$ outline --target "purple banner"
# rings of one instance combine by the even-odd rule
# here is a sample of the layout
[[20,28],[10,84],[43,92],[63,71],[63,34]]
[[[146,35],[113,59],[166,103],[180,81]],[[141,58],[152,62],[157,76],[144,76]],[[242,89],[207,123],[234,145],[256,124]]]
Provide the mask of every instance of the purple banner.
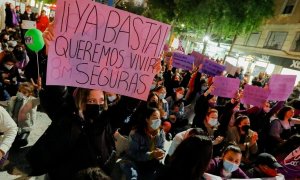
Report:
[[253,105],[258,107],[262,107],[264,103],[265,103],[268,98],[269,94],[270,96],[270,91],[266,89],[256,86],[249,85],[245,85],[245,87],[243,93],[243,98],[241,100],[242,103],[247,104]]
[[197,66],[198,66],[203,63],[204,59],[208,59],[208,57],[204,55],[199,53],[199,52],[194,51],[191,53],[192,54],[190,55],[195,57],[194,65]]
[[272,75],[269,81],[269,85],[270,95],[268,99],[269,100],[283,101],[287,100],[291,93],[292,93],[296,79],[296,75],[283,75],[275,74],[277,75]]
[[218,76],[214,78],[214,82],[213,85],[215,88],[213,92],[210,94],[222,97],[233,98],[234,98],[236,94],[239,89],[240,81],[239,79],[223,77],[224,76]]
[[214,61],[207,59],[206,59],[203,64],[202,69],[201,67],[200,72],[204,73],[211,76],[217,76],[222,74],[226,67],[223,65],[221,65],[217,63]]
[[191,56],[174,52],[173,54],[172,61],[173,59],[173,63],[172,65],[177,68],[180,68],[184,70],[192,70],[193,68],[194,59],[196,59],[192,56]]

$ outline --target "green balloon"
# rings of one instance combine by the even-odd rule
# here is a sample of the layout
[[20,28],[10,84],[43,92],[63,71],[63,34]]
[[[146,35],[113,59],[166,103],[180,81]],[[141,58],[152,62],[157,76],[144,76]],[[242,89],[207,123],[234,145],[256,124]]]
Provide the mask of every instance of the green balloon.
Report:
[[31,29],[29,29],[25,34],[25,43],[29,49],[31,49],[33,51],[37,52],[43,48],[45,43],[44,44],[44,40],[42,36],[42,32],[39,30],[35,28]]

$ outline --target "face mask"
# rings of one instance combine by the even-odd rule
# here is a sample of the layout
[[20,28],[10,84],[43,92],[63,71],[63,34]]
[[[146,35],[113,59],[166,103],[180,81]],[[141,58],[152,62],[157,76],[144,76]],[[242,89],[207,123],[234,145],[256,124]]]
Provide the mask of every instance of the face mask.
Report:
[[6,64],[4,65],[6,69],[7,68],[9,70],[11,70],[12,69],[14,65],[8,65]]
[[160,94],[159,97],[160,99],[164,99],[166,96],[166,94],[164,93],[162,94]]
[[223,162],[223,166],[225,170],[225,171],[229,172],[233,172],[237,170],[239,167],[238,165],[229,161],[225,160]]
[[111,102],[112,102],[117,99],[117,96],[113,95],[115,96],[108,96],[108,101]]
[[156,120],[152,120],[151,128],[155,130],[156,130],[160,127],[161,123],[161,120],[159,119],[154,119]]
[[183,97],[183,95],[179,93],[176,94],[177,99],[182,99]]
[[247,134],[250,128],[250,125],[245,125],[240,128]]
[[151,90],[155,89],[156,85],[154,84],[152,84],[150,88],[150,90]]
[[233,109],[233,112],[237,112],[241,109],[238,107],[237,107]]
[[102,113],[103,109],[102,105],[94,104],[86,104],[86,108],[83,114],[84,114],[84,118],[87,120],[94,120],[94,121],[99,118],[100,114]]
[[158,106],[157,102],[153,101],[154,102],[149,102],[149,104],[148,105],[153,108],[158,108]]
[[16,97],[19,99],[24,99],[25,97],[26,96],[22,93],[21,92],[17,92]]
[[267,113],[269,112],[271,108],[267,107],[265,107],[264,106],[263,111]]
[[214,127],[218,124],[218,119],[210,118],[208,122],[208,124]]
[[201,89],[202,92],[206,91],[207,87],[206,86],[202,86]]

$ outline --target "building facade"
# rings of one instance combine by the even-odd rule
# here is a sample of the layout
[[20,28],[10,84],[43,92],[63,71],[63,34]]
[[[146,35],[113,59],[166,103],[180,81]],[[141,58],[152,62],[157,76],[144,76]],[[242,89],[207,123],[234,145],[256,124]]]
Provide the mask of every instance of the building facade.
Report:
[[228,61],[233,64],[244,67],[245,71],[249,71],[253,78],[260,72],[266,72],[269,74],[292,74],[297,75],[297,81],[300,81],[300,0],[276,0],[275,13],[274,17],[268,20],[262,25],[258,31],[247,34],[249,35],[238,36],[234,44],[233,50]]

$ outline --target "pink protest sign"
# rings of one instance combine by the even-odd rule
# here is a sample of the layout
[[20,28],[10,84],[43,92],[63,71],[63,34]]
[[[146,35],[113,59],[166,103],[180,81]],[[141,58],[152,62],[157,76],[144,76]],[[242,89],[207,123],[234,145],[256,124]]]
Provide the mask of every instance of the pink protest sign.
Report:
[[269,81],[269,85],[270,95],[268,99],[268,100],[285,101],[289,97],[293,90],[296,79],[296,75],[285,75],[275,74],[277,75],[272,75]]
[[239,68],[233,65],[228,62],[225,62],[226,69],[225,69],[227,73],[233,76],[234,76],[237,71]]
[[54,40],[50,45],[47,69],[47,85],[62,85],[104,90],[144,100],[146,101],[155,72],[155,64],[163,48],[170,26],[147,18],[91,1],[81,0],[58,0],[55,21],[55,36]]
[[174,52],[172,58],[173,62],[172,62],[173,64],[172,65],[177,68],[180,68],[184,70],[191,70],[193,69],[194,57],[192,56],[187,55],[179,53]]
[[191,53],[192,54],[190,55],[195,57],[194,65],[197,66],[198,66],[203,63],[204,59],[208,59],[208,57],[204,55],[199,53],[199,52],[194,51]]
[[266,89],[256,86],[249,85],[245,85],[245,87],[243,93],[243,98],[241,100],[242,103],[247,104],[253,105],[258,107],[262,107],[264,103],[265,103],[268,98],[269,94],[270,96],[270,91]]
[[205,59],[204,63],[203,61],[203,65],[201,69],[200,68],[200,72],[204,73],[211,76],[217,76],[222,74],[225,69],[225,66],[222,65],[217,63],[214,61],[208,59]]
[[214,79],[213,85],[215,88],[213,92],[210,94],[222,97],[233,98],[234,98],[236,94],[239,89],[240,81],[239,79],[223,77],[224,76],[216,76]]

